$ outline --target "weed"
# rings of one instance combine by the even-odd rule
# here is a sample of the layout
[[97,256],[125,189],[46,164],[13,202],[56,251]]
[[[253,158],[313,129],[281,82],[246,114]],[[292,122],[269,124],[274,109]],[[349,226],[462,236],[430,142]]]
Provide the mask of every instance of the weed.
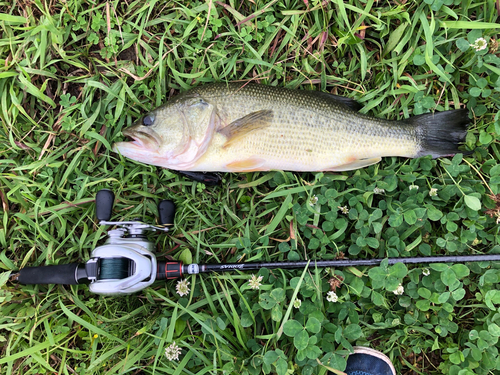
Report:
[[[498,264],[435,264],[425,267],[382,264],[373,268],[282,270],[188,277],[181,296],[175,291],[176,281],[155,285],[135,295],[119,298],[92,296],[84,286],[17,286],[7,281],[8,271],[27,266],[83,262],[106,235],[94,219],[92,199],[100,188],[111,188],[117,196],[114,218],[154,220],[159,199],[173,198],[178,208],[173,235],[153,237],[159,256],[201,263],[385,257],[499,252],[500,122],[499,116],[500,66],[496,36],[497,6],[494,1],[435,0],[398,2],[351,1],[290,1],[92,2],[69,0],[61,2],[38,1],[0,4],[0,266],[4,273],[0,274],[0,373],[143,373],[325,374],[328,369],[343,370],[353,345],[368,345],[386,352],[401,374],[491,374],[500,371],[499,344],[500,269]],[[111,151],[111,144],[142,114],[188,88],[216,81],[251,81],[294,88],[323,90],[357,99],[364,105],[362,112],[392,119],[467,106],[472,120],[463,154],[437,160],[386,158],[378,165],[340,174],[273,172],[224,175],[222,187],[210,188],[167,171],[126,160]]]

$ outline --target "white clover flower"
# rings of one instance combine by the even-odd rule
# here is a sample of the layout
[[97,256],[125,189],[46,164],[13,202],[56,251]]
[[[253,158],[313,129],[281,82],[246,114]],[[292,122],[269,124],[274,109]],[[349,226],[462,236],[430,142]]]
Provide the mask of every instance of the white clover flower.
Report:
[[336,293],[333,291],[329,291],[327,294],[327,298],[326,296],[327,301],[332,302],[336,302],[338,301],[338,297]]
[[[482,241],[477,238],[475,238],[472,243],[472,246],[476,246],[480,244],[481,242]],[[498,225],[498,221],[497,219],[497,223]]]
[[380,189],[382,188],[375,187],[373,190],[374,193],[377,194],[383,194],[385,193],[385,189]]
[[431,188],[429,192],[429,196],[437,196],[437,188]]
[[414,190],[418,190],[420,188],[418,187],[420,186],[416,185],[413,184],[409,186],[409,189],[410,191],[416,189]]
[[173,361],[173,360],[178,361],[179,359],[179,355],[180,355],[182,351],[181,348],[176,345],[175,340],[171,345],[166,348],[165,352],[165,356],[166,356],[168,360]]
[[314,206],[318,201],[318,197],[315,195],[313,195],[309,200],[309,204],[310,206]]
[[430,274],[430,270],[428,268],[424,268],[423,270],[422,268],[422,274],[425,276],[429,276]]
[[294,308],[300,308],[301,304],[301,300],[299,299],[295,299],[293,303]]
[[404,288],[402,284],[398,284],[400,285],[392,292],[396,295],[402,295],[404,292]]
[[262,278],[263,280],[263,276],[257,276],[252,274],[251,279],[250,277],[249,284],[251,289],[260,289]]
[[189,284],[191,283],[185,279],[182,280],[178,281],[176,287],[176,291],[181,297],[188,294],[190,291]]
[[480,51],[486,49],[488,44],[486,40],[484,38],[480,37],[481,38],[476,39],[474,43],[469,45],[474,48],[476,51]]
[[344,214],[348,214],[349,212],[349,208],[348,210],[347,206],[342,206],[344,207],[339,206],[337,208]]

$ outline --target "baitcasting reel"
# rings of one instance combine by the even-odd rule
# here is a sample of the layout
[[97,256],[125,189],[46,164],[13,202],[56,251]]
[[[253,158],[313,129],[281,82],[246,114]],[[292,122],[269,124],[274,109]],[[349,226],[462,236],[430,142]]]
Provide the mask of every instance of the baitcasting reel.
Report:
[[174,203],[169,200],[162,200],[158,206],[160,226],[152,225],[138,221],[114,222],[110,221],[115,196],[111,190],[103,189],[96,194],[96,215],[100,225],[113,225],[119,227],[108,231],[108,238],[104,245],[98,247],[92,251],[90,260],[83,264],[70,264],[24,268],[12,275],[12,279],[23,284],[61,284],[72,285],[86,283],[90,283],[89,288],[91,292],[106,295],[113,295],[130,294],[141,290],[150,285],[158,279],[167,279],[181,277],[183,266],[178,262],[158,262],[153,252],[153,245],[145,236],[145,231],[160,231],[167,232],[174,221],[175,209]]

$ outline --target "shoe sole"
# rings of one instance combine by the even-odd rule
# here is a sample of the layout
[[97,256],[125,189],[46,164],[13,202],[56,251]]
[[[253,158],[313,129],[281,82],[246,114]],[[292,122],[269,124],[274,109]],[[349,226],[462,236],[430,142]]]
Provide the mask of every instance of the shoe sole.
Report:
[[390,366],[393,375],[396,375],[396,372],[391,360],[386,355],[379,351],[371,348],[365,347],[356,346],[354,347],[353,347],[355,355],[356,354],[364,354],[373,356],[378,358],[382,360]]

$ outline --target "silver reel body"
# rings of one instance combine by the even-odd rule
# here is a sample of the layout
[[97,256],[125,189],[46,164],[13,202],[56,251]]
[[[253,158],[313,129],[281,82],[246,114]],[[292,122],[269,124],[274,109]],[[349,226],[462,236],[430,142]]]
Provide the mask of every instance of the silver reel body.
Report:
[[[121,227],[107,232],[109,237],[104,245],[98,247],[92,251],[91,258],[86,264],[86,268],[90,282],[89,288],[91,292],[103,295],[120,295],[131,294],[141,290],[152,284],[156,280],[157,266],[157,261],[153,251],[153,245],[144,235],[144,231],[168,231],[168,227],[156,226],[136,221],[124,222],[115,222],[101,221],[100,225],[116,225]],[[101,273],[99,266],[102,262],[106,262],[106,259],[126,259],[130,261],[129,276],[124,278],[102,278],[98,277]]]

